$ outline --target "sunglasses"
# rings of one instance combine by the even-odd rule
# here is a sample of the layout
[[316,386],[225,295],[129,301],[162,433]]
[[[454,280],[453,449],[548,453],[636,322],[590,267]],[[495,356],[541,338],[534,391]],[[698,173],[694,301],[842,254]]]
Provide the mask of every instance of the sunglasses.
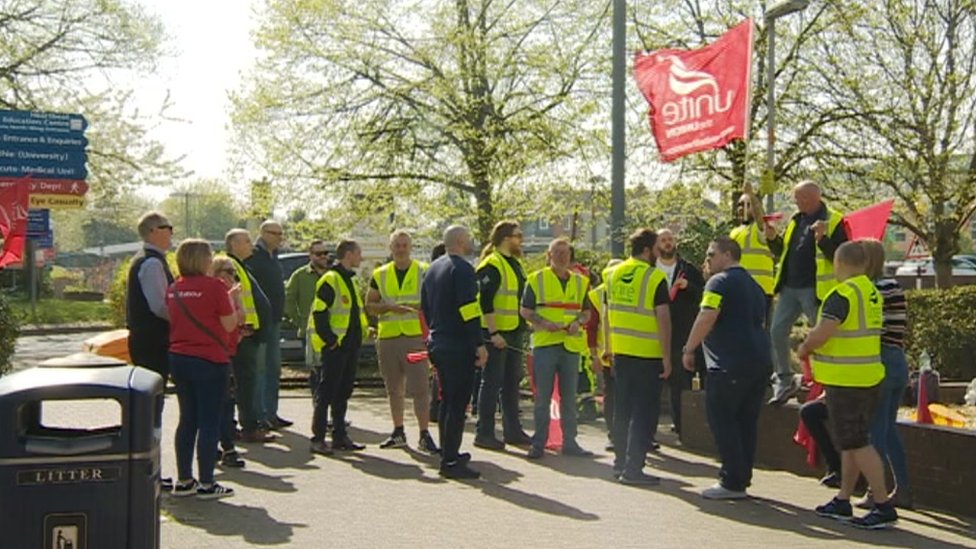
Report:
[[155,229],[162,230],[168,230],[172,232],[173,230],[173,226],[171,225],[165,224],[167,225],[159,225],[155,227]]

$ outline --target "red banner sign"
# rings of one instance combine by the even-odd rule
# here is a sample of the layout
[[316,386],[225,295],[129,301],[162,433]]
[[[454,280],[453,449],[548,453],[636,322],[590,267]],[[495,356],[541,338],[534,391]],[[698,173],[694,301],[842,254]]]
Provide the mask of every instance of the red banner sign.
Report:
[[6,177],[8,178],[0,178],[0,183],[28,183],[29,187],[29,192],[33,194],[60,194],[67,195],[84,196],[90,188],[85,180],[72,180],[52,179],[36,178],[32,177],[28,179]]
[[689,154],[722,147],[733,140],[748,138],[753,30],[752,20],[748,19],[730,30],[713,44],[694,50],[665,49],[649,53],[638,53],[635,58],[634,71],[638,86],[650,105],[649,118],[662,161],[670,162]]
[[28,205],[29,197],[28,186],[19,181],[14,183],[0,183],[0,235],[2,235],[2,247],[0,247],[0,269],[11,263],[20,262],[24,253],[28,220]]

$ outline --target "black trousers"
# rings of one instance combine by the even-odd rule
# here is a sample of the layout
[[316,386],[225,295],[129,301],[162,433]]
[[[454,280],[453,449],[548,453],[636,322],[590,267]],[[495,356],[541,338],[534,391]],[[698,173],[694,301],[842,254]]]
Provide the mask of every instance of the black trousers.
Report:
[[614,469],[629,474],[639,473],[643,468],[650,439],[651,425],[655,412],[660,406],[660,375],[664,367],[661,359],[640,358],[621,355],[616,355],[614,359],[615,391],[614,397],[613,438],[615,452]]
[[352,394],[356,376],[360,347],[359,343],[342,345],[335,349],[322,349],[321,364],[317,378],[318,383],[313,400],[312,440],[317,441],[324,440],[327,431],[329,411],[331,407],[333,431],[332,440],[340,440],[346,436],[346,426],[345,419],[349,399]]
[[615,400],[614,396],[615,388],[615,380],[612,367],[603,366],[603,409],[605,422],[607,429],[608,438],[612,443],[613,439],[614,410]]
[[439,440],[442,452],[441,465],[452,463],[457,460],[465,425],[465,411],[471,396],[475,371],[475,350],[468,348],[441,348],[430,352],[430,358],[437,372],[437,378],[440,384],[441,400],[439,408],[438,426]]
[[[160,342],[157,337],[149,337],[130,334],[128,341],[128,351],[133,364],[155,372],[163,378],[164,388],[168,380],[170,368],[169,364],[168,339]],[[168,334],[162,336],[168,338]]]
[[841,459],[830,436],[827,424],[829,416],[825,399],[821,398],[807,402],[800,407],[800,418],[813,438],[820,453],[829,471],[837,473],[841,472]]
[[519,388],[523,373],[523,354],[515,350],[524,347],[524,329],[501,333],[509,347],[499,350],[488,342],[488,361],[481,373],[481,382],[478,406],[477,436],[481,438],[495,438],[495,415],[500,394],[502,411],[503,439],[518,439],[523,431],[518,414],[520,393]]
[[768,370],[760,374],[740,375],[713,371],[708,373],[708,382],[706,386],[706,411],[708,422],[714,437],[722,463],[719,475],[721,485],[727,489],[737,491],[743,491],[751,484],[752,472],[756,449],[759,416],[763,403],[769,376]]
[[223,402],[220,427],[220,446],[223,451],[231,451],[235,449],[235,436],[237,428],[237,423],[235,419],[236,397],[236,386],[235,379],[231,369]]

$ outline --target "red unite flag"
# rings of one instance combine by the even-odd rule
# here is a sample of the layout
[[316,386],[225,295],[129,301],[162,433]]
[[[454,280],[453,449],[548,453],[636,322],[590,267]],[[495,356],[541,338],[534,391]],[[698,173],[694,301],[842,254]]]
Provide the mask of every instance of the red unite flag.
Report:
[[24,252],[26,240],[29,200],[29,185],[25,182],[8,181],[0,183],[0,236],[2,236],[2,249],[0,249],[0,269],[11,263],[21,262]]
[[666,49],[648,53],[640,52],[635,57],[634,71],[638,86],[650,105],[649,115],[653,133],[663,162],[670,162],[689,154],[722,147],[735,139],[748,139],[753,37],[753,21],[749,18],[727,32],[713,44],[694,50]]

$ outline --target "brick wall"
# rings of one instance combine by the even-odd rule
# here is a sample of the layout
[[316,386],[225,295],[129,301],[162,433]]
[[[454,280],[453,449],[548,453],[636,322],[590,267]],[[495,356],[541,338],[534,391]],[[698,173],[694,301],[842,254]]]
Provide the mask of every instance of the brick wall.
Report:
[[[967,516],[976,516],[976,432],[965,430],[900,422],[899,429],[906,451],[916,506],[937,509]],[[791,472],[799,475],[816,478],[823,474],[823,468],[812,469],[806,463],[806,450],[791,441],[799,420],[799,407],[794,401],[781,407],[764,406],[760,415],[759,436],[756,459],[757,466]],[[704,392],[686,392],[682,399],[682,418],[681,441],[683,446],[692,451],[717,456],[713,438],[706,421]]]

